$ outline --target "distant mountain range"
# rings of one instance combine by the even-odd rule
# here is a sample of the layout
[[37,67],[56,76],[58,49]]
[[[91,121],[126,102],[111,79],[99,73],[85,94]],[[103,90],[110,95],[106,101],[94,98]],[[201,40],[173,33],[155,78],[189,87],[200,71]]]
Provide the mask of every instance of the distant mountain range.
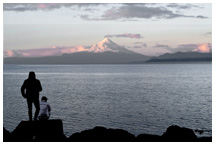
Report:
[[90,47],[85,47],[83,50],[85,51],[81,51],[72,53],[63,54],[59,56],[55,56],[35,57],[12,57],[4,58],[4,63],[7,64],[119,64],[132,62],[137,61],[145,61],[150,59],[152,57],[140,54],[129,50],[123,47],[118,45],[106,37],[104,40],[95,44]]
[[157,57],[153,57],[149,60],[145,61],[148,62],[189,62],[206,61],[212,61],[212,53],[207,53],[191,52],[175,52],[177,53],[169,54],[171,53],[166,53]]
[[10,57],[4,58],[4,64],[116,64],[137,63],[148,63],[155,62],[153,63],[162,62],[177,62],[184,61],[182,62],[199,61],[211,61],[212,59],[212,53],[208,53],[188,52],[179,52],[171,54],[169,53],[164,54],[157,57],[153,57],[147,56],[134,52],[123,47],[118,45],[111,40],[107,38],[103,40],[95,44],[90,47],[82,47],[82,51],[74,51],[78,49],[71,50],[75,52],[73,53],[66,53],[59,56],[55,56],[33,57]]

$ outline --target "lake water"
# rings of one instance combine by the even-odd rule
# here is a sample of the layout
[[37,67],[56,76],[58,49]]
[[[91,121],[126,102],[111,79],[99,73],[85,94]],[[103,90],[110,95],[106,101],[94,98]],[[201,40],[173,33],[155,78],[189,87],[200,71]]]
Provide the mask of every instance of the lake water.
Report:
[[23,82],[28,76],[28,71],[35,71],[37,79],[41,81],[43,90],[40,94],[40,98],[44,95],[48,97],[52,110],[50,119],[62,119],[64,128],[64,133],[69,136],[76,132],[94,128],[96,126],[103,126],[109,128],[114,128],[123,129],[135,135],[144,133],[162,135],[170,125],[174,124],[183,127],[187,127],[193,129],[204,129],[203,136],[212,136],[212,64],[145,64],[137,65],[133,64],[131,65],[3,65],[3,124],[6,129],[10,131],[14,130],[21,120],[28,120],[27,105],[26,100],[21,96],[20,89]]

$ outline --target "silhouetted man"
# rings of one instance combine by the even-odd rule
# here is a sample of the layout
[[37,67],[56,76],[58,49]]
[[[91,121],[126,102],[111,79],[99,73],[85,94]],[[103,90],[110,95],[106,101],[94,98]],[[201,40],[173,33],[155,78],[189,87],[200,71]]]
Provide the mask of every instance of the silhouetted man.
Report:
[[36,79],[35,73],[33,72],[29,72],[29,76],[28,79],[25,80],[21,88],[21,92],[23,97],[27,99],[28,108],[29,120],[32,121],[32,104],[34,103],[36,109],[34,117],[35,122],[36,120],[40,110],[39,97],[39,92],[43,90],[42,89],[40,81]]

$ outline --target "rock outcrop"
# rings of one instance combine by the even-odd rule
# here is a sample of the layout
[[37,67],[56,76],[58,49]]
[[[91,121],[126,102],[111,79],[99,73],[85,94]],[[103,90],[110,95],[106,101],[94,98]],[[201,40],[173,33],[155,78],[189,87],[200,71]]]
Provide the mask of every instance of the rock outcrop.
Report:
[[11,133],[8,131],[3,127],[3,142],[7,142],[11,141]]
[[76,133],[69,137],[69,141],[82,142],[134,142],[135,140],[135,136],[124,130],[118,129],[109,129],[102,127],[95,127],[94,129],[83,131],[79,133]]
[[162,136],[163,140],[165,141],[176,142],[180,141],[185,142],[193,142],[197,140],[197,136],[194,133],[194,131],[188,128],[186,128],[182,127],[182,128],[176,125],[174,125],[169,127],[168,127],[166,131]]
[[21,121],[21,122],[15,129],[11,134],[11,141],[20,142],[18,141],[23,142],[23,141],[27,142],[40,141],[38,142],[53,141],[66,141],[66,138],[64,134],[63,133],[63,127],[62,120],[49,120],[47,121]]
[[145,134],[141,134],[136,137],[132,134],[124,130],[120,129],[108,129],[104,127],[96,127],[92,129],[86,130],[79,133],[73,133],[68,139],[63,133],[63,127],[62,120],[49,120],[47,121],[38,121],[34,122],[26,121],[22,121],[16,128],[12,133],[8,132],[4,127],[3,130],[3,141],[6,142],[47,142],[45,141],[52,142],[212,142],[212,137],[204,137],[198,138],[194,133],[194,131],[188,128],[180,127],[175,125],[168,127],[165,133],[161,136],[157,135]]

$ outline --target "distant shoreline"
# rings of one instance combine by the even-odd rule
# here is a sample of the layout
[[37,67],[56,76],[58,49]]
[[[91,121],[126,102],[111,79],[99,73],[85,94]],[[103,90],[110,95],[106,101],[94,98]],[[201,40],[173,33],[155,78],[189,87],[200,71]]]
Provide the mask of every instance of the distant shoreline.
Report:
[[192,61],[186,62],[182,61],[178,61],[176,62],[137,62],[121,63],[69,63],[59,64],[55,63],[55,64],[50,63],[52,64],[46,63],[37,64],[25,63],[20,64],[16,63],[18,64],[12,63],[3,63],[3,65],[130,65],[135,64],[133,65],[149,64],[212,64],[212,61]]

